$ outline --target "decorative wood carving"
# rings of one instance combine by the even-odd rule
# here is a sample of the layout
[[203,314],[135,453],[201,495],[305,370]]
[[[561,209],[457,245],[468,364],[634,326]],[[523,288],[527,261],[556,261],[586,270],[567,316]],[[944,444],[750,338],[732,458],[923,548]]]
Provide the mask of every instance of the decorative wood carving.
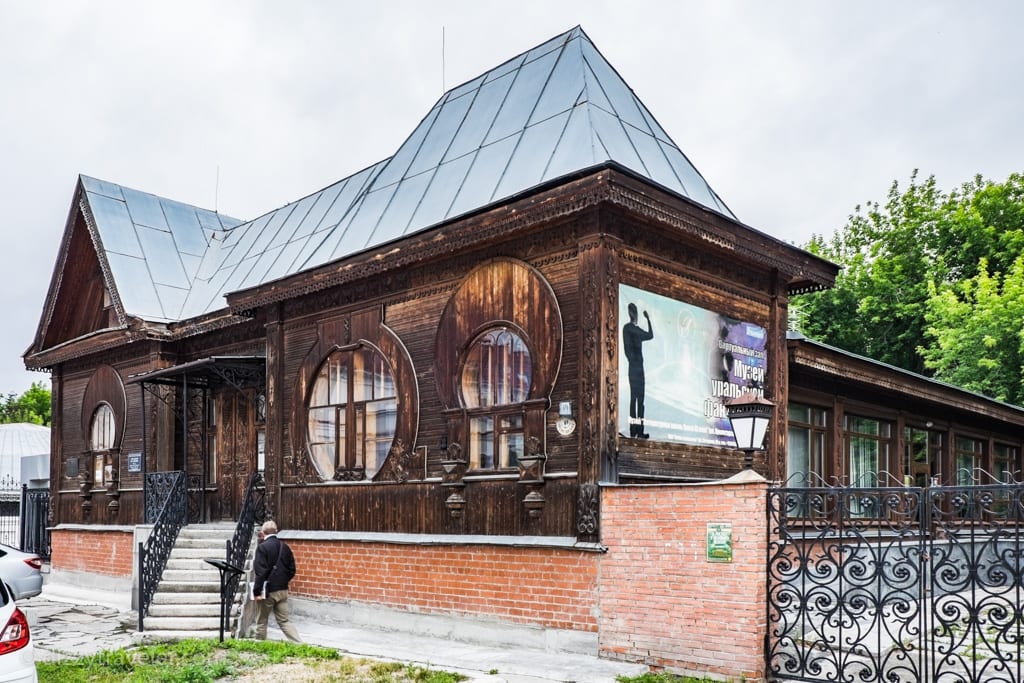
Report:
[[577,532],[580,537],[592,537],[596,535],[599,525],[599,515],[600,487],[596,484],[582,484],[579,488],[579,492],[577,508]]
[[402,483],[408,481],[409,475],[410,465],[413,459],[413,454],[402,440],[396,438],[393,443],[380,474],[377,479],[383,481],[392,481]]

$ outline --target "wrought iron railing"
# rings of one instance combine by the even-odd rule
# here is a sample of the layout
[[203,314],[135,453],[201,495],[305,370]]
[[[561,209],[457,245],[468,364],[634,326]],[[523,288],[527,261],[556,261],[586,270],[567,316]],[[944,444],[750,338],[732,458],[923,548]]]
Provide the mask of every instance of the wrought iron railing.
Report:
[[[265,484],[261,473],[257,471],[251,477],[247,488],[234,534],[231,540],[227,542],[226,553],[226,561],[230,566],[243,569],[256,525],[266,519]],[[231,572],[222,585],[221,606],[232,605],[243,573]],[[222,628],[227,629],[229,617],[226,610],[222,610]]]
[[50,560],[50,531],[47,525],[50,497],[49,489],[30,489],[24,484],[22,490],[20,528],[21,550],[34,553],[44,560]]
[[138,546],[139,599],[138,612],[138,631],[144,631],[144,620],[180,530],[186,524],[186,479],[184,471],[150,473],[150,479],[158,489],[166,490],[167,494],[160,508],[148,539]]

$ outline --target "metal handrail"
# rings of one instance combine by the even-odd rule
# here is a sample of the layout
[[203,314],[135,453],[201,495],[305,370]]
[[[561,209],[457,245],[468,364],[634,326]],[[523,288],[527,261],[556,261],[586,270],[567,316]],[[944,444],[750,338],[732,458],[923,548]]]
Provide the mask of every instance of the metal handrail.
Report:
[[183,470],[159,474],[170,478],[170,487],[168,493],[161,506],[148,540],[138,545],[139,601],[138,612],[138,632],[144,631],[144,620],[180,530],[186,524],[186,478]]
[[[265,483],[261,472],[257,471],[252,476],[247,487],[233,538],[226,543],[226,561],[230,566],[244,568],[257,522],[261,523],[267,518]],[[233,604],[233,599],[236,594],[242,574],[232,572],[222,583],[222,606]],[[229,618],[225,609],[222,613],[222,629],[227,627]]]

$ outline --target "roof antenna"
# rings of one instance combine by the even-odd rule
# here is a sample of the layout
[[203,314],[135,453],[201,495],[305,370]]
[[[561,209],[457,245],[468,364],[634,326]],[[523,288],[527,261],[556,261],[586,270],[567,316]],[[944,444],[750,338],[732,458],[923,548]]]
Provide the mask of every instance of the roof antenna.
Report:
[[219,163],[216,167],[215,189],[215,193],[214,210],[216,214],[218,211],[219,191]]
[[446,91],[445,72],[445,27],[446,26],[442,25],[442,94]]

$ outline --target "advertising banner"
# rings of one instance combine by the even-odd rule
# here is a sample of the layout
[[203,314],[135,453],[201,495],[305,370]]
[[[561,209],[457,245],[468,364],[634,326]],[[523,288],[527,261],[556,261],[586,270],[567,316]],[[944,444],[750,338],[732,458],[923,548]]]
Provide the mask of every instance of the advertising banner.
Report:
[[766,330],[759,325],[738,320],[627,285],[619,285],[620,342],[619,347],[619,432],[625,436],[641,439],[734,448],[735,442],[723,402],[748,390],[762,395],[766,376]]

